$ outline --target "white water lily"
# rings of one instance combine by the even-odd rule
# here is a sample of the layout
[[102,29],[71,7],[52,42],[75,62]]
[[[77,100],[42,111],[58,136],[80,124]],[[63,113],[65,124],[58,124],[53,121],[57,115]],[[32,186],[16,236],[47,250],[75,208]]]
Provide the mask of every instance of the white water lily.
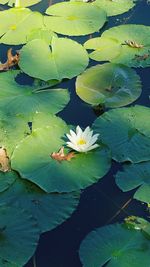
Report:
[[76,132],[75,132],[72,130],[70,130],[70,134],[66,134],[69,140],[67,143],[67,146],[79,152],[86,152],[94,149],[98,147],[99,145],[94,143],[97,141],[99,134],[94,134],[93,136],[93,132],[92,129],[91,131],[89,125],[83,132],[79,125],[76,128]]

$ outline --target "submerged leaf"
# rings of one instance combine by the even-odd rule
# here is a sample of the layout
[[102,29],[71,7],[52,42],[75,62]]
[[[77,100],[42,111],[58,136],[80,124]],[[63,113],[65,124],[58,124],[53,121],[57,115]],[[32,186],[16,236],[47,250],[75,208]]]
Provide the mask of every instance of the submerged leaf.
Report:
[[49,29],[57,33],[58,33],[71,36],[76,36],[85,35],[96,32],[103,26],[106,20],[106,12],[102,9],[96,6],[92,6],[89,4],[87,4],[79,2],[60,2],[62,3],[58,3],[51,6],[46,10],[46,14],[51,15],[49,16],[45,16],[44,19],[44,23],[48,29]]
[[[110,167],[110,157],[109,150],[105,147],[101,145],[97,149],[90,151],[86,153],[76,153],[75,157],[70,160],[71,161],[64,160],[60,162],[51,158],[50,156],[54,151],[58,151],[61,147],[65,145],[64,137],[69,131],[69,127],[60,119],[55,117],[51,117],[50,123],[46,126],[42,128],[32,130],[32,134],[23,140],[16,148],[14,153],[12,157],[12,168],[16,170],[20,173],[22,177],[31,181],[36,184],[44,190],[48,192],[69,192],[78,190],[86,187],[98,181],[102,177],[106,174]],[[70,152],[70,149],[66,148],[64,153],[67,154]]]
[[59,80],[66,78],[70,79],[84,71],[88,64],[89,59],[86,51],[82,45],[70,39],[64,38],[57,38],[53,37],[50,47],[44,40],[38,39],[33,40],[25,45],[20,51],[20,58],[19,65],[22,70],[29,75],[33,77],[39,78],[45,81],[54,79]]
[[137,188],[137,189],[134,195],[134,198],[143,202],[150,203],[150,161],[146,162],[144,162],[136,164],[130,164],[124,165],[124,167],[123,171],[119,171],[116,175],[115,178],[116,182],[120,189],[124,191],[124,192]]
[[149,124],[150,112],[150,108],[142,106],[136,106],[127,108],[123,108],[111,110],[105,113],[101,116],[95,120],[93,127],[94,127],[95,131],[100,133],[101,139],[104,144],[108,145],[112,152],[112,158],[119,162],[129,161],[135,163],[146,161],[150,160],[150,129]]
[[136,25],[131,24],[127,25],[123,25],[111,28],[103,32],[102,36],[98,38],[94,38],[89,40],[85,43],[85,49],[92,49],[96,51],[90,53],[90,57],[95,60],[100,61],[110,61],[113,63],[120,63],[126,65],[130,67],[145,67],[150,66],[150,27],[143,25]]
[[90,104],[94,105],[98,105],[100,104],[110,108],[125,106],[134,101],[140,96],[141,92],[141,85],[140,78],[134,70],[125,66],[116,64],[106,63],[107,64],[97,65],[88,69],[76,79],[76,90],[77,94],[81,99]]

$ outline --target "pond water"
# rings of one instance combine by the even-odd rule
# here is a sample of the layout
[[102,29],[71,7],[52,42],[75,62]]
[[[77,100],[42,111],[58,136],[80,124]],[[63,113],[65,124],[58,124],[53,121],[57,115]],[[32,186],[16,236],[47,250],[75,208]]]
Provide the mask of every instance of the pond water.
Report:
[[[78,253],[81,242],[89,232],[98,227],[106,225],[110,223],[120,222],[129,215],[134,215],[143,217],[148,220],[150,214],[149,213],[145,204],[132,199],[134,190],[123,194],[116,185],[113,176],[120,169],[121,165],[118,163],[113,162],[111,169],[108,174],[95,184],[82,191],[79,205],[77,209],[69,219],[53,230],[45,233],[41,235],[34,259],[32,259],[24,267],[82,267]],[[75,78],[71,80],[62,82],[58,87],[68,88],[71,94],[71,101],[59,115],[61,117],[69,124],[79,125],[84,128],[88,125],[91,125],[97,116],[95,112],[90,105],[85,104],[75,93]],[[125,24],[137,24],[150,25],[150,21],[149,17],[150,13],[150,6],[146,0],[139,0],[135,7],[128,12],[118,16],[110,17],[108,21],[100,32],[102,32],[110,27]],[[150,107],[149,97],[150,93],[150,68],[141,69],[140,68],[135,71],[141,76],[143,87],[142,95],[133,104],[138,104]],[[44,12],[50,1],[48,0],[43,0],[42,2],[32,7],[32,10],[37,10]],[[0,56],[1,60],[4,61],[6,56],[6,52],[9,46],[1,45]],[[84,43],[90,36],[79,38],[72,38]],[[31,79],[26,78],[22,79],[24,83],[29,83]],[[90,65],[96,64],[97,63],[91,60]],[[99,36],[99,33],[91,35],[94,36]],[[36,264],[32,262],[35,260]]]

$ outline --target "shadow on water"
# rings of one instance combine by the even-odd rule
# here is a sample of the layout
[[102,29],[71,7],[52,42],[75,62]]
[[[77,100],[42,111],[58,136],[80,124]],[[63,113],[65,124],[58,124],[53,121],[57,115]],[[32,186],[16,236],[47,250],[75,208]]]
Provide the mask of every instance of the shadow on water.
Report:
[[[97,183],[88,188],[81,193],[81,200],[79,206],[72,216],[72,217],[52,231],[46,233],[41,236],[35,257],[36,257],[36,265],[34,266],[31,260],[25,267],[81,267],[81,265],[78,254],[79,246],[84,237],[95,228],[111,223],[122,221],[127,215],[136,215],[148,218],[148,213],[144,204],[132,199],[133,192],[122,193],[115,184],[113,176],[121,166],[113,161],[112,168],[108,174]],[[75,93],[75,78],[70,81],[65,81],[58,87],[68,88],[71,95],[71,101],[59,115],[69,124],[78,124],[83,127],[92,124],[96,116],[92,108],[88,105],[81,101]],[[146,0],[138,1],[138,2],[135,8],[128,12],[122,15],[110,18],[103,28],[105,30],[113,26],[130,23],[139,24],[150,25],[149,14],[150,16],[150,5],[148,5]],[[143,91],[141,97],[133,103],[148,106],[149,106],[150,84],[150,68],[143,69],[135,69],[142,79]],[[47,2],[51,4],[51,0],[45,0],[32,8],[32,10],[37,10],[44,12],[47,7]],[[5,46],[1,45],[0,56],[1,60],[5,62],[7,50],[9,46]],[[85,41],[90,37],[85,37],[79,40],[83,42]],[[91,60],[90,65],[96,64],[97,63]],[[94,36],[99,36],[99,33],[91,35]],[[73,39],[78,40],[78,37]],[[26,83],[31,82],[27,80]]]

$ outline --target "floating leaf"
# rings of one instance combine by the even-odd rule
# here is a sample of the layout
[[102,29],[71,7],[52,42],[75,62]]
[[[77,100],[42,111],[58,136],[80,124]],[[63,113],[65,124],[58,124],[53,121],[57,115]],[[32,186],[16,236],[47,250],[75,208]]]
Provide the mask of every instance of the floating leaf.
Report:
[[[78,190],[86,187],[98,181],[102,177],[106,174],[110,167],[110,157],[108,149],[100,145],[100,147],[94,150],[90,151],[86,153],[76,153],[74,159],[73,157],[70,161],[64,160],[60,162],[56,160],[51,157],[52,153],[60,150],[61,147],[65,145],[64,136],[69,132],[69,128],[63,121],[58,118],[57,119],[52,117],[49,126],[33,130],[31,135],[24,139],[16,148],[12,158],[12,168],[16,170],[20,173],[22,177],[31,181],[36,184],[44,190],[48,192],[69,192]],[[67,147],[64,152],[66,154],[71,151]]]
[[[20,0],[20,3],[21,7],[26,7],[34,5],[41,1],[42,0]],[[15,4],[16,0],[0,0],[0,4],[8,4],[9,6],[13,6]]]
[[0,42],[6,44],[11,44],[15,45],[22,44],[26,43],[26,39],[30,32],[33,30],[44,27],[43,22],[43,17],[40,13],[36,12],[32,12],[30,9],[24,8],[11,8],[11,9],[0,11],[0,19],[1,23],[0,32],[0,38],[1,36]]
[[[3,116],[5,115],[1,113],[0,114],[0,147],[5,148],[7,153],[8,157],[10,157],[13,150],[18,142],[26,136],[30,131],[27,122],[20,117]],[[1,78],[1,74],[0,76]],[[11,113],[11,110],[10,111]]]
[[120,54],[121,50],[121,46],[119,42],[115,39],[100,37],[102,38],[99,37],[90,39],[86,42],[85,42],[84,46],[87,50],[88,49],[94,50],[93,49],[95,50],[89,54],[90,58],[97,61],[110,61],[114,58],[115,58]]
[[13,263],[8,262],[8,261],[1,258],[0,259],[0,266],[3,267],[21,267]]
[[95,105],[101,104],[107,107],[111,108],[124,106],[136,100],[140,96],[141,92],[141,85],[139,77],[134,70],[125,66],[116,64],[106,63],[107,64],[99,65],[95,66],[88,69],[82,74],[77,78],[76,85],[76,90],[77,94],[81,99],[90,104]]
[[42,89],[37,87],[26,85],[22,85],[18,84],[15,80],[16,76],[21,72],[17,71],[10,71],[1,73],[0,78],[1,87],[0,94],[0,108],[3,113],[13,115],[21,115],[26,117],[30,122],[31,116],[36,112],[41,112],[56,113],[64,108],[64,106],[68,103],[69,99],[68,89],[50,89],[50,88],[43,90],[39,90]]
[[49,16],[45,16],[44,19],[44,23],[48,29],[50,29],[55,32],[66,35],[74,36],[85,35],[99,31],[99,30],[104,24],[106,20],[106,12],[98,7],[96,6],[92,6],[92,5],[79,2],[60,2],[62,3],[58,3],[51,6],[46,10],[46,14],[51,15]]
[[[1,247],[0,254],[0,258],[7,261],[11,263],[15,266],[15,264],[21,266],[25,264],[33,254],[35,251],[38,242],[39,236],[39,230],[37,226],[37,224],[34,218],[30,215],[29,215],[27,211],[11,206],[7,206],[3,205],[1,206],[0,207],[0,247]],[[2,267],[7,266],[7,265],[3,264]]]
[[11,185],[12,184],[13,184],[16,179],[16,174],[13,172],[5,172],[7,173],[0,172],[0,192],[2,192],[9,188]]
[[52,39],[53,37],[57,37],[57,35],[53,32],[51,30],[47,30],[47,29],[43,27],[44,28],[36,29],[32,30],[27,37],[27,42],[31,41],[35,39],[39,39],[44,40],[47,44],[51,44]]
[[46,81],[54,79],[59,80],[66,78],[70,79],[84,71],[88,64],[88,56],[83,46],[76,42],[70,39],[64,38],[58,38],[52,37],[51,47],[43,40],[39,39],[33,40],[25,45],[20,52],[20,58],[19,65],[22,70],[29,75],[33,77],[39,78]]
[[43,191],[38,187],[27,181],[17,178],[15,182],[9,189],[4,192],[0,194],[0,204],[7,203],[7,205],[14,205],[27,210],[37,221],[40,228],[42,232],[49,231],[56,227],[56,226],[60,224],[68,218],[76,208],[78,204],[80,195],[79,193],[55,194],[48,194]]
[[150,108],[145,107],[141,106],[134,106],[136,107],[123,108],[112,110],[105,113],[100,117],[96,119],[93,126],[94,126],[95,131],[99,132],[101,137],[102,142],[107,145],[111,149],[112,153],[112,158],[119,162],[128,161],[135,163],[146,161],[150,160],[150,129],[149,124],[150,112]]
[[130,67],[145,67],[150,66],[150,26],[128,24],[130,25],[123,25],[111,28],[104,32],[100,38],[95,38],[88,40],[85,44],[85,49],[92,49],[96,51],[90,53],[90,57],[95,60],[100,61],[104,61],[108,60],[114,63],[120,63],[126,65]]
[[139,187],[134,195],[134,198],[141,201],[148,203],[150,203],[150,161],[147,162],[143,162],[138,164],[130,164],[124,165],[124,167],[123,171],[119,171],[116,175],[115,177],[117,185],[125,192],[136,188]]
[[149,264],[150,247],[150,243],[148,239],[144,237],[142,232],[139,227],[138,230],[134,229],[128,229],[118,224],[108,225],[97,229],[88,234],[86,238],[82,242],[80,248],[80,258],[82,262],[84,267],[90,267],[92,266],[97,267],[101,267],[105,264],[109,267],[135,267],[148,266]]
[[73,0],[74,3],[74,1],[79,2],[79,1],[82,2],[84,1],[86,3],[90,2],[92,5],[97,6],[98,6],[104,10],[105,10],[108,16],[113,16],[127,12],[129,10],[135,6],[135,4],[136,0],[91,0],[93,1],[89,0]]

